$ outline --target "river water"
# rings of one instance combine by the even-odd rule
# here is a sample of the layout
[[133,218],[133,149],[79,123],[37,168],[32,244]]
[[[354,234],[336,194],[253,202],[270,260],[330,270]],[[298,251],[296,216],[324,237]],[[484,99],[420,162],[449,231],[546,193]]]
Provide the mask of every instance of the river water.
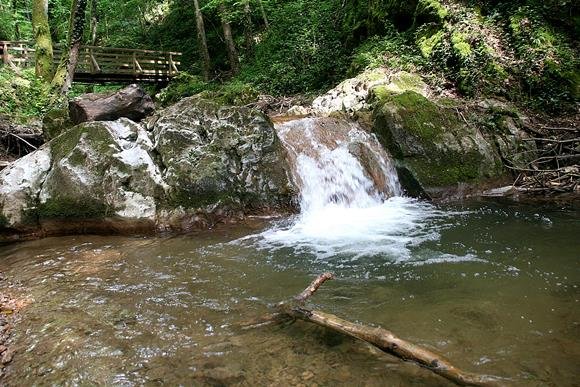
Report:
[[[514,385],[575,385],[580,379],[580,279],[579,260],[580,210],[579,205],[478,201],[437,205],[401,196],[388,156],[383,155],[374,166],[353,156],[353,144],[373,144],[374,139],[364,137],[357,128],[346,127],[340,141],[315,140],[315,152],[295,152],[294,163],[301,188],[301,213],[291,218],[255,218],[235,226],[220,226],[205,232],[169,237],[72,236],[39,240],[0,247],[0,268],[11,281],[11,292],[30,301],[13,333],[12,346],[18,351],[4,378],[8,385],[54,384],[177,385],[366,385],[370,386],[449,385],[444,379],[378,351],[368,345],[303,322],[242,330],[244,323],[270,312],[273,304],[298,294],[317,274],[331,270],[337,279],[324,284],[309,302],[309,306],[354,321],[386,327],[398,335],[439,353],[464,370],[507,377]],[[297,129],[296,125],[278,125],[282,139],[289,148],[293,139],[283,134]],[[310,122],[299,130],[312,130]]]

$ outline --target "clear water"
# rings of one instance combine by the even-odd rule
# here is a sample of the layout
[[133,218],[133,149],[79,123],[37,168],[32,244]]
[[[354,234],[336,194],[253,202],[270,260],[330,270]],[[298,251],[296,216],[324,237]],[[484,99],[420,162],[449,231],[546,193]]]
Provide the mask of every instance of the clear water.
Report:
[[[16,327],[12,341],[17,351],[4,382],[10,385],[52,384],[289,385],[447,385],[446,381],[424,370],[380,353],[361,342],[345,338],[302,322],[243,331],[238,325],[270,311],[268,305],[288,298],[302,290],[320,272],[332,270],[338,278],[324,285],[311,301],[310,307],[334,313],[347,319],[384,326],[402,337],[437,351],[466,370],[510,377],[516,385],[577,385],[580,375],[579,208],[572,206],[478,202],[443,207],[397,198],[387,201],[378,227],[353,229],[359,236],[349,241],[347,234],[333,240],[330,232],[308,238],[306,232],[291,229],[309,225],[296,219],[276,220],[272,224],[257,222],[171,238],[141,238],[86,236],[52,238],[0,247],[0,268],[15,284],[10,290],[33,301],[22,312],[22,322]],[[356,217],[361,208],[341,214],[323,225],[341,230],[340,217]]]

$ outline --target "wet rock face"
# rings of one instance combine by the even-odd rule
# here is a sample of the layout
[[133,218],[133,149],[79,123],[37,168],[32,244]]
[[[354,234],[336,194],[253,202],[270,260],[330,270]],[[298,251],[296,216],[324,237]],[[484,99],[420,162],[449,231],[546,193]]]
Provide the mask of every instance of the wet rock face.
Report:
[[155,230],[183,230],[215,223],[232,216],[261,211],[290,210],[294,189],[288,175],[284,152],[269,120],[259,113],[245,109],[221,108],[198,99],[188,99],[160,113],[151,124],[149,132],[141,125],[124,118],[114,121],[83,123],[65,132],[34,152],[18,160],[0,172],[0,242],[28,234],[38,235],[83,232],[111,232]]

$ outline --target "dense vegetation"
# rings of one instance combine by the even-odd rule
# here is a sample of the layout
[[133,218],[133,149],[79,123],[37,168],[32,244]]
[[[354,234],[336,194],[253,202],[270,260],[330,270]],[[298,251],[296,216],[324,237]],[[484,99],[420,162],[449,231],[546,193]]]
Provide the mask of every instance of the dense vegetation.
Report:
[[[512,0],[508,1],[450,0],[351,0],[199,0],[210,60],[210,79],[204,79],[202,56],[196,26],[193,0],[90,0],[87,9],[84,41],[106,46],[136,47],[182,51],[184,73],[159,96],[166,103],[183,96],[206,91],[233,103],[251,100],[261,93],[283,95],[315,93],[366,69],[382,66],[419,72],[435,90],[452,92],[464,97],[501,97],[532,108],[555,112],[573,108],[579,97],[579,66],[577,37],[580,33],[579,4],[572,0]],[[14,0],[0,4],[0,39],[32,39],[31,0]],[[66,43],[71,0],[50,0],[49,5],[49,23],[53,43]],[[233,40],[241,66],[239,71],[230,63],[223,26],[225,20],[231,27]]]

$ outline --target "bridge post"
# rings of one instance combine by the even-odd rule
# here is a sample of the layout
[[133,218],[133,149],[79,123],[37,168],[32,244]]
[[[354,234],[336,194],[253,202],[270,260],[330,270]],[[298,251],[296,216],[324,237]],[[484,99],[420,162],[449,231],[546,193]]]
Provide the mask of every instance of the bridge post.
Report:
[[7,42],[3,42],[3,48],[2,57],[4,65],[9,63],[9,59],[8,46]]

